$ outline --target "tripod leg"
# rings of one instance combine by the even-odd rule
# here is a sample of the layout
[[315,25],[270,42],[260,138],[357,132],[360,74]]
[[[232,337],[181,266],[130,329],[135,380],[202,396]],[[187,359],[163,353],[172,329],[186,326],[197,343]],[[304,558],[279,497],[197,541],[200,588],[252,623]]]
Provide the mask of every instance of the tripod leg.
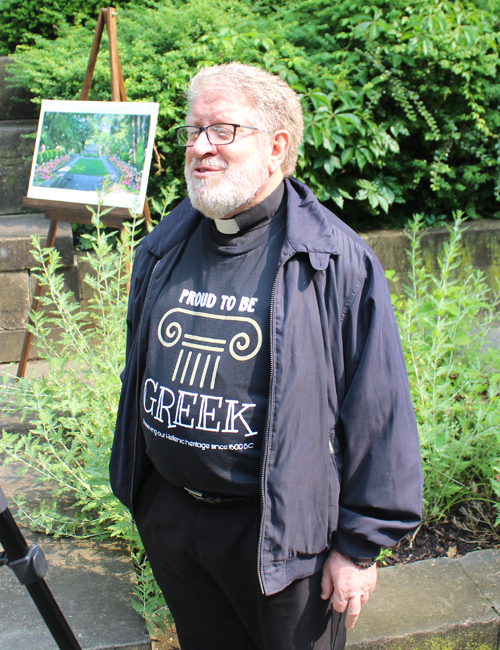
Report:
[[[82,650],[80,646],[43,578],[42,578],[25,585],[41,615],[57,644],[61,650]],[[29,549],[23,536],[7,506],[6,499],[0,487],[0,542],[6,554],[9,564],[16,561],[21,560],[27,556]]]

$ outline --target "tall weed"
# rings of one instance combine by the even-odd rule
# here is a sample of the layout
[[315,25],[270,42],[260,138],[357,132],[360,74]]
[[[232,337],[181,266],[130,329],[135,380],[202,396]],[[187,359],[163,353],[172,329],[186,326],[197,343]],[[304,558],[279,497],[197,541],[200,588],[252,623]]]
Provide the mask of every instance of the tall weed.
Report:
[[500,454],[500,353],[488,341],[487,335],[492,323],[498,316],[499,297],[489,289],[481,272],[463,266],[461,241],[464,221],[461,213],[457,213],[447,241],[438,260],[439,271],[431,274],[423,262],[420,242],[423,217],[417,216],[409,226],[410,252],[410,280],[401,297],[392,296],[407,366],[412,399],[419,428],[425,481],[424,490],[424,508],[426,519],[440,518],[454,503],[469,499],[491,499],[495,493],[500,494],[499,472]]

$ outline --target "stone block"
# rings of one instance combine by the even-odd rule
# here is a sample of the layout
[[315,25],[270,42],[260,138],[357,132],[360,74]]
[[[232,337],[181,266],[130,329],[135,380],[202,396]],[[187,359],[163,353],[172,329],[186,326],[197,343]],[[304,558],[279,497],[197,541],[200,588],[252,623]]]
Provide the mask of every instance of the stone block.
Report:
[[[459,274],[463,274],[465,269],[470,265],[484,272],[487,282],[493,289],[497,290],[499,286],[500,270],[500,221],[491,219],[483,219],[472,222],[467,222],[466,230],[462,233],[462,247]],[[409,248],[409,240],[402,230],[391,231],[387,230],[361,233],[362,237],[374,251],[385,270],[394,270],[403,276],[400,280],[404,285],[405,280],[404,276],[410,271],[410,264],[408,254]],[[440,269],[437,260],[441,253],[443,245],[449,238],[449,231],[445,228],[429,228],[423,232],[421,240],[421,254],[425,267],[432,272]]]
[[29,91],[18,85],[14,85],[11,81],[15,81],[15,72],[12,66],[12,60],[8,57],[0,57],[0,120],[27,119],[36,117],[38,113],[38,107],[30,101],[31,96]]
[[14,330],[23,328],[27,321],[30,304],[30,300],[29,279],[27,270],[12,272],[0,272],[0,330]]
[[25,137],[36,133],[38,123],[38,119],[23,120],[18,119],[10,121],[0,121],[0,161],[17,160],[21,160],[25,157],[31,157],[34,151],[35,137]]
[[[25,331],[23,328],[18,330],[8,330],[0,331],[0,363],[7,363],[14,362],[19,360],[24,340]],[[36,350],[32,349],[30,352],[30,358],[33,359],[38,357]]]
[[17,120],[15,121],[0,121],[0,214],[13,214],[26,211],[21,202],[27,191],[31,168],[31,160],[33,153],[35,141],[33,138],[26,138],[21,136],[36,133],[37,120]]
[[[51,223],[40,214],[17,214],[19,215],[0,216],[0,271],[6,271],[32,268],[35,264],[31,252],[31,235],[38,235],[44,244]],[[73,266],[73,238],[71,224],[60,222],[58,226],[55,242],[55,248],[60,252],[62,265],[68,267]]]
[[459,560],[460,565],[481,594],[486,598],[499,615],[500,613],[500,549],[490,549],[468,554]]
[[360,650],[364,648],[375,650],[496,650],[499,627],[499,617],[488,601],[478,590],[461,567],[460,561],[443,558],[432,561],[419,562],[397,567],[388,567],[380,570],[377,588],[363,609],[356,627],[348,633],[348,650]]
[[[23,345],[25,334],[25,329],[20,329],[16,330],[0,330],[0,363],[16,363],[19,361]],[[29,360],[35,360],[40,358],[40,350],[36,343],[36,339],[33,339],[33,343],[30,349]],[[51,334],[52,338],[57,341],[60,335],[60,330],[54,329]]]

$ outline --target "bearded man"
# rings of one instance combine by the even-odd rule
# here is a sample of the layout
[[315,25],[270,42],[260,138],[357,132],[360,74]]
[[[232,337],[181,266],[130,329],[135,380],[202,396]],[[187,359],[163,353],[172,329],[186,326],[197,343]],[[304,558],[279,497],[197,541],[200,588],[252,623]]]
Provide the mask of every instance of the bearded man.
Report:
[[373,253],[355,233],[319,203],[308,187],[292,178],[303,133],[302,110],[296,94],[283,80],[254,67],[231,64],[202,69],[189,85],[187,124],[177,128],[177,140],[186,152],[185,174],[189,196],[141,243],[134,262],[128,314],[127,358],[110,468],[113,491],[132,512],[157,581],[174,618],[182,650],[322,650],[345,647],[345,628],[351,628],[376,584],[376,556],[419,523],[422,480],[418,438],[399,339],[383,271]]

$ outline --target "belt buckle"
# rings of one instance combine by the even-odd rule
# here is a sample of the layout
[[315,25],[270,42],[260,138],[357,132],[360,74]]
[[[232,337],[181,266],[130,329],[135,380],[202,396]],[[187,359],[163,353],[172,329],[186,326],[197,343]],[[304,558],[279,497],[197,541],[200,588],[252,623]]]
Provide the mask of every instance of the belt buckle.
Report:
[[206,500],[203,495],[203,492],[198,491],[190,489],[186,487],[183,488],[193,497],[197,500],[200,501],[204,501]]

